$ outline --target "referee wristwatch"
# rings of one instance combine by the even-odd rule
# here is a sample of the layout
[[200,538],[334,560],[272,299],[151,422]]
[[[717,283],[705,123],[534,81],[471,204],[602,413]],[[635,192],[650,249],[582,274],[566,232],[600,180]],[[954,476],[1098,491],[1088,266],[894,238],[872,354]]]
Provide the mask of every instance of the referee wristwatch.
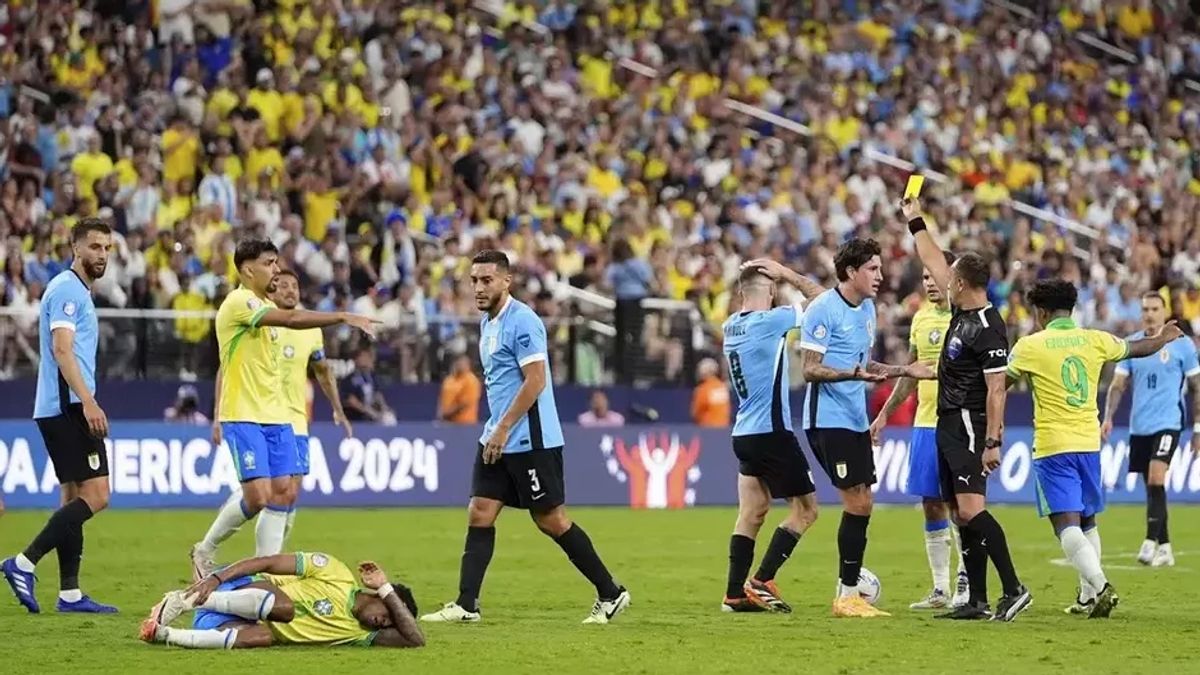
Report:
[[985,439],[984,448],[989,449],[998,448],[1002,446],[1002,442],[1000,439],[992,438]]

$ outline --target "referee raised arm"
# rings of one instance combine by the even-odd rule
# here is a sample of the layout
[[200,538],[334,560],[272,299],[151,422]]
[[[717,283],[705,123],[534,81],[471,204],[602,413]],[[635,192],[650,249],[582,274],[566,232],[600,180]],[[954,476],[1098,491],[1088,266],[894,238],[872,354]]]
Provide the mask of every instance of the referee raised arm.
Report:
[[107,417],[95,399],[95,367],[98,333],[98,324],[90,288],[105,272],[112,245],[111,229],[102,219],[85,218],[72,231],[73,264],[47,284],[39,309],[39,363],[34,416],[62,489],[62,505],[23,552],[0,563],[5,578],[20,603],[31,613],[41,612],[34,591],[36,565],[50,550],[57,550],[62,585],[56,609],[60,612],[115,613],[117,608],[95,602],[80,592],[78,580],[83,544],[83,524],[109,504],[108,468],[104,438],[108,432]]
[[[988,261],[975,251],[962,254],[950,266],[922,218],[918,200],[903,200],[900,207],[914,236],[918,255],[944,297],[949,300],[953,314],[942,347],[938,370],[937,441],[943,497],[949,502],[961,537],[963,555],[970,587],[970,602],[939,618],[967,620],[989,619],[1010,621],[1031,604],[1031,595],[1016,574],[1003,529],[986,507],[987,474],[999,466],[1007,388],[1008,341],[1004,321],[986,297],[990,273]],[[1005,591],[993,616],[988,605],[986,588],[988,556],[993,562]]]

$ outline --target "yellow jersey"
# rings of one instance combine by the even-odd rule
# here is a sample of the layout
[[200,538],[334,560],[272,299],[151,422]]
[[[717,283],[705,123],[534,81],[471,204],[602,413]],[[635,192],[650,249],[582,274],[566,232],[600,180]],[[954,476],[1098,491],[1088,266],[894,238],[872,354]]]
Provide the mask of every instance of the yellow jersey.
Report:
[[266,580],[275,585],[292,600],[295,610],[294,619],[289,622],[266,622],[277,642],[292,644],[353,645],[369,646],[377,633],[362,626],[352,613],[357,593],[362,590],[350,569],[340,560],[322,553],[309,553],[297,552],[296,557],[297,574],[293,575],[262,575]]
[[222,386],[220,395],[218,420],[222,422],[250,422],[262,424],[282,424],[291,422],[281,389],[277,345],[282,328],[258,326],[263,316],[274,305],[269,300],[259,297],[245,287],[239,287],[228,294],[219,308],[215,322],[220,354]]
[[279,343],[280,367],[283,394],[290,416],[293,431],[296,436],[308,436],[308,365],[310,361],[319,361],[324,358],[323,345],[323,334],[319,327],[299,330],[280,329],[281,334]]
[[1018,340],[1011,353],[1007,374],[1014,378],[1029,377],[1034,399],[1034,459],[1072,452],[1099,452],[1101,443],[1097,397],[1102,368],[1106,362],[1122,360],[1128,356],[1128,344],[1123,340],[1106,332],[1080,328],[1069,318],[1059,318],[1050,322],[1045,329]]
[[[932,303],[925,303],[913,317],[909,337],[910,345],[918,361],[934,363],[934,369],[940,357],[943,341],[948,329],[952,312],[948,309],[944,309]],[[933,428],[937,426],[938,380],[919,380],[917,389],[918,405],[914,423],[914,427]]]

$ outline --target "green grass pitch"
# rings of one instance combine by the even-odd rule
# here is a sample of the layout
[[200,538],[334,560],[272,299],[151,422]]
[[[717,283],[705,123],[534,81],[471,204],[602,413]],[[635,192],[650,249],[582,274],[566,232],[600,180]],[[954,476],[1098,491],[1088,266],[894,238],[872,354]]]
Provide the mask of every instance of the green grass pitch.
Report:
[[[83,573],[84,591],[122,608],[116,617],[58,616],[53,610],[58,575],[53,553],[40,566],[42,615],[30,616],[0,587],[0,670],[16,673],[350,673],[392,668],[415,673],[742,673],[753,672],[1022,673],[1195,672],[1194,649],[1198,625],[1191,611],[1200,602],[1200,555],[1200,526],[1195,508],[1175,506],[1170,520],[1179,562],[1174,569],[1142,569],[1132,559],[1144,533],[1141,507],[1114,507],[1101,517],[1105,565],[1123,600],[1109,621],[1091,621],[1062,614],[1077,585],[1073,571],[1054,562],[1062,554],[1047,525],[1026,506],[994,509],[1006,530],[1019,571],[1034,594],[1034,606],[1013,624],[941,622],[906,608],[929,588],[920,513],[912,507],[880,508],[872,520],[866,564],[883,580],[882,607],[895,614],[888,620],[836,620],[829,615],[835,581],[837,509],[829,506],[780,573],[781,588],[796,610],[792,615],[730,615],[719,613],[734,508],[704,508],[673,512],[578,508],[571,513],[587,529],[607,563],[634,596],[630,610],[611,626],[581,626],[594,594],[554,544],[538,532],[523,512],[506,512],[499,522],[496,554],[485,582],[482,625],[427,626],[428,647],[414,651],[344,648],[280,648],[243,652],[201,652],[141,644],[135,637],[137,625],[163,591],[185,584],[188,546],[202,534],[213,513],[193,511],[109,512],[88,524]],[[423,612],[455,597],[465,509],[301,510],[289,550],[324,550],[351,564],[368,557],[413,586]],[[7,556],[20,549],[43,523],[46,513],[12,512],[0,519],[0,552]],[[252,528],[246,527],[225,548],[229,558],[252,552]],[[769,517],[756,552],[762,554],[778,514]],[[1000,589],[993,573],[992,596]]]

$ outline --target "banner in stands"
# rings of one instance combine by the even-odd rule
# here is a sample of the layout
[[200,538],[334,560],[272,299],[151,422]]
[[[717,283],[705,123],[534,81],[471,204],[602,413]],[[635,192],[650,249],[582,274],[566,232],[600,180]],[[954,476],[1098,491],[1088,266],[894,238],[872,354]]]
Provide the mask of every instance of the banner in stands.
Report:
[[[566,425],[565,461],[568,503],[582,505],[620,505],[638,508],[680,508],[693,505],[735,505],[737,462],[731,451],[728,432],[688,426],[644,426],[601,430]],[[306,506],[462,506],[467,503],[479,429],[423,423],[389,427],[356,425],[354,438],[345,438],[338,427],[328,424],[312,425],[310,473],[304,480],[301,501]],[[207,427],[166,424],[113,422],[108,447],[113,508],[217,507],[237,481],[233,462],[226,447],[213,448]],[[51,508],[58,504],[57,481],[35,424],[27,421],[0,422],[0,486],[7,508]],[[1032,428],[1009,427],[1002,466],[990,479],[989,499],[996,502],[1034,503],[1031,453]],[[908,503],[915,501],[905,494],[909,429],[887,429],[883,445],[876,450],[879,502]],[[1136,476],[1127,475],[1128,448],[1122,430],[1102,450],[1103,477],[1112,502],[1143,502],[1143,491]],[[1167,481],[1171,500],[1200,502],[1200,465],[1188,451],[1176,452]],[[836,496],[818,466],[813,468],[821,502],[836,502]]]

